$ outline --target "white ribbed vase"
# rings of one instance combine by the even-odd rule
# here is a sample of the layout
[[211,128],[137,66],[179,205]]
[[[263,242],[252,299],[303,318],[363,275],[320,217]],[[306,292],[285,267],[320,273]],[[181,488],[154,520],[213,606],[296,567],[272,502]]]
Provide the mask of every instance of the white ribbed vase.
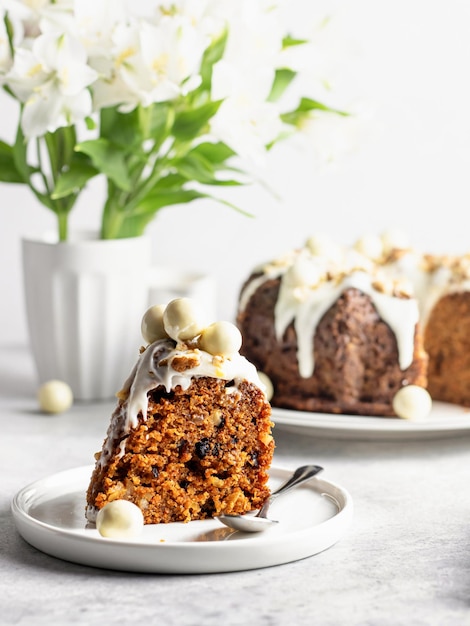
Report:
[[39,240],[25,238],[22,242],[26,310],[30,342],[40,384],[52,379],[64,380],[71,386],[75,399],[89,401],[111,399],[121,387],[137,359],[141,343],[140,324],[148,303],[148,274],[151,258],[150,238],[141,237],[101,241],[90,233],[79,233],[68,242],[54,242],[50,237]]

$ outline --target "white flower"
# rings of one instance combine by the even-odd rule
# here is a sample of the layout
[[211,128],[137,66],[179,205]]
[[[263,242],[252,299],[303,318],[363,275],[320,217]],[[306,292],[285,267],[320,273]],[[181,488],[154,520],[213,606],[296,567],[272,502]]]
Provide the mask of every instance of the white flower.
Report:
[[283,128],[278,109],[274,104],[266,102],[244,102],[231,99],[223,103],[213,120],[211,124],[211,131],[214,136],[228,144],[242,158],[252,162],[258,166],[265,165],[266,149],[267,145],[278,138]]
[[[293,93],[300,83],[295,71],[315,70],[314,74],[322,74],[322,54],[314,58],[314,48],[302,47],[310,56],[299,57],[299,46],[284,50],[290,27],[273,0],[0,0],[0,85],[20,103],[20,124],[26,140],[25,151],[15,151],[15,163],[0,174],[0,181],[18,180],[11,172],[32,173],[24,179],[39,200],[58,215],[60,239],[68,238],[64,207],[69,211],[90,179],[98,173],[109,182],[101,226],[103,238],[139,235],[161,206],[155,199],[161,186],[169,202],[189,202],[202,195],[198,187],[204,186],[204,196],[226,204],[225,200],[212,195],[210,185],[232,176],[231,156],[241,157],[236,177],[241,184],[263,177],[268,148],[290,134],[308,136],[297,132],[309,116],[309,108],[324,100],[318,97],[318,79],[307,79],[307,92],[314,87],[315,93]],[[313,145],[331,155],[328,141],[334,129],[328,116],[314,110],[316,118],[310,126]],[[31,142],[49,132],[71,126],[66,138],[77,142],[63,151],[64,133],[54,133],[45,141]],[[156,116],[168,109],[165,130],[159,139],[148,137],[164,120]],[[139,107],[135,114],[119,117],[118,126],[110,127],[115,116],[102,110],[111,106],[124,116]],[[207,144],[223,141],[233,150]],[[97,124],[87,124],[82,123],[91,115]],[[15,147],[4,143],[5,155]],[[341,131],[337,136],[337,145],[343,140]],[[168,103],[151,109],[153,103]],[[148,106],[148,116],[139,109]],[[293,8],[287,3],[287,17]],[[292,67],[292,72],[278,72]],[[77,143],[81,160],[76,156]]]
[[212,36],[219,34],[225,26],[225,21],[219,14],[218,10],[221,0],[163,0],[159,5],[159,9],[160,17],[170,15],[183,17],[197,29],[201,33]]
[[325,111],[316,111],[304,123],[298,137],[299,143],[306,143],[318,164],[328,164],[333,163],[356,150],[364,131],[363,125],[365,121],[356,116],[341,116]]
[[[0,3],[0,78],[10,69],[13,62],[7,30],[5,22],[6,12],[5,8],[2,8]],[[23,29],[21,21],[15,20],[9,13],[8,15],[10,23],[13,27],[13,42],[14,46],[19,45],[23,37]]]
[[91,97],[87,88],[96,78],[96,73],[86,63],[86,53],[81,43],[67,35],[59,36],[49,34],[39,36],[34,42],[31,50],[20,48],[16,51],[13,67],[6,77],[6,82],[15,94],[25,105],[22,117],[22,129],[27,138],[40,136],[47,132],[83,119],[92,112]]
[[127,22],[128,16],[125,0],[79,0],[74,3],[74,27],[73,34],[78,38],[85,47],[89,56],[107,56],[112,45],[112,37],[117,24]]
[[219,9],[219,15],[225,14],[229,26],[227,42],[223,57],[213,68],[211,96],[215,100],[224,99],[223,103],[211,122],[211,131],[213,135],[230,145],[240,156],[253,162],[257,165],[262,165],[266,155],[266,146],[278,138],[283,129],[278,104],[267,102],[281,57],[283,33],[275,7],[266,3],[243,0],[237,3],[223,1]]
[[73,0],[2,0],[11,18],[15,20],[21,20],[26,38],[33,38],[39,36],[42,32],[58,31],[63,32],[67,25],[71,26]]
[[262,165],[265,158],[267,145],[278,138],[283,128],[277,105],[266,101],[274,76],[274,69],[265,66],[253,67],[250,73],[243,72],[240,68],[221,61],[214,67],[212,95],[214,99],[224,99],[218,111],[211,121],[211,132],[217,138],[225,142],[243,158],[252,161],[258,165]]
[[177,16],[164,16],[155,24],[143,21],[127,25],[119,24],[113,35],[114,46],[111,58],[92,59],[93,66],[102,72],[102,79],[94,87],[94,105],[98,108],[112,104],[118,104],[126,109],[140,104],[147,106],[155,102],[171,100],[181,94],[187,93],[200,84],[199,68],[204,50],[208,43],[207,38],[185,19]]
[[229,26],[228,40],[224,54],[224,60],[245,67],[251,72],[254,64],[252,60],[256,59],[256,65],[268,65],[273,68],[278,67],[281,52],[284,33],[282,24],[278,18],[277,10],[273,3],[257,2],[250,0],[242,0],[236,3],[230,2],[227,7],[227,22]]

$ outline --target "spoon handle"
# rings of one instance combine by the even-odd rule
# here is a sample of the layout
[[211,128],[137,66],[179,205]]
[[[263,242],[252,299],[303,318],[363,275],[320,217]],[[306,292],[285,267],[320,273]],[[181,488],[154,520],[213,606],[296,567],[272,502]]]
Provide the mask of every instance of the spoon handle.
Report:
[[307,481],[324,469],[320,466],[316,465],[305,465],[296,469],[292,476],[273,492],[263,505],[256,517],[264,517],[273,501],[280,495],[285,493],[297,486]]

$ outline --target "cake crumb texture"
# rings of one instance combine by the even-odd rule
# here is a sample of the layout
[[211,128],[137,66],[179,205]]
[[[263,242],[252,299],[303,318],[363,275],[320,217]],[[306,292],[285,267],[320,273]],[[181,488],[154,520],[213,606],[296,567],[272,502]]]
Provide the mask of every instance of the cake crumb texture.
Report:
[[[242,513],[259,508],[270,494],[268,483],[268,473],[274,450],[274,441],[271,434],[271,410],[262,391],[251,382],[243,381],[239,383],[208,377],[194,378],[186,391],[178,385],[168,393],[161,385],[148,393],[147,419],[139,413],[138,423],[127,435],[123,433],[122,422],[127,400],[121,400],[113,415],[107,437],[113,437],[111,455],[102,465],[98,459],[87,493],[87,505],[99,510],[109,502],[118,499],[130,500],[142,510],[145,524],[179,522],[209,518],[225,513],[230,514]],[[106,439],[103,449],[111,443]]]
[[250,298],[245,309],[239,312],[237,320],[243,336],[242,354],[271,379],[275,391],[270,403],[277,407],[307,411],[367,415],[394,416],[392,401],[396,392],[405,384],[413,384],[425,387],[427,382],[426,371],[427,359],[419,326],[415,331],[413,361],[407,369],[401,370],[398,361],[398,351],[396,337],[388,325],[380,317],[369,296],[354,288],[347,288],[334,304],[323,316],[317,327],[312,344],[314,352],[315,368],[312,376],[305,378],[299,376],[297,354],[298,344],[294,323],[289,324],[280,342],[275,336],[275,309],[280,287],[280,277],[264,281]]
[[424,339],[426,350],[429,356],[428,379],[428,390],[434,399],[470,407],[470,292],[466,291],[448,294],[442,297],[437,303],[433,309],[426,327]]

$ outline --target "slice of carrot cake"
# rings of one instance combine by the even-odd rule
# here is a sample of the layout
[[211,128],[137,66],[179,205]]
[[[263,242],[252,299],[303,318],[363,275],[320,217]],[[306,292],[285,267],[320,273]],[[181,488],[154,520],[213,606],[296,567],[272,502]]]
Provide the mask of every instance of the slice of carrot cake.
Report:
[[272,461],[274,443],[271,431],[271,409],[255,367],[239,353],[242,339],[237,328],[229,322],[216,322],[207,326],[201,323],[193,302],[181,297],[166,306],[150,307],[142,321],[142,333],[148,344],[142,351],[133,371],[118,394],[118,404],[113,414],[102,449],[96,456],[96,462],[87,493],[87,519],[94,521],[99,510],[113,500],[127,500],[140,507],[146,524],[196,520],[213,517],[225,513],[241,513],[259,508],[269,495],[268,471]]

